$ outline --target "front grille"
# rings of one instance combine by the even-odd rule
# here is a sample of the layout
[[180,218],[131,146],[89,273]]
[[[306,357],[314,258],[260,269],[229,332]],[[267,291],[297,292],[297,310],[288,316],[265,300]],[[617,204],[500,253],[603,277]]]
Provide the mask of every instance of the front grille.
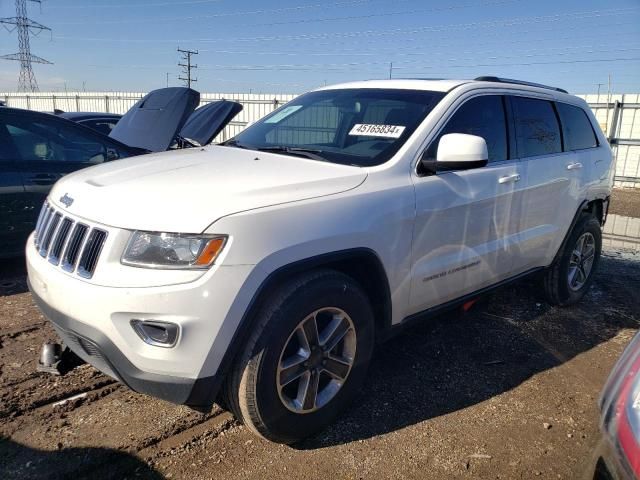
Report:
[[109,362],[107,358],[102,352],[99,346],[92,341],[80,335],[73,331],[62,329],[54,323],[54,327],[63,343],[71,349],[75,353],[101,371],[114,378],[119,379],[119,376]]
[[103,360],[103,356],[97,346],[91,342],[81,337],[74,338],[87,355],[94,357],[97,357]]
[[42,236],[42,242],[40,248],[40,253],[42,256],[46,256],[51,244],[52,239],[54,234],[57,230],[58,225],[62,216],[60,213],[54,212],[49,216],[49,220],[45,229]]
[[78,274],[86,278],[90,278],[92,275],[96,265],[107,235],[103,230],[93,229],[89,234],[89,236],[79,262],[78,269]]
[[107,232],[101,229],[90,227],[58,212],[47,203],[45,203],[38,219],[34,236],[34,243],[41,256],[48,259],[53,265],[60,265],[67,272],[76,273],[84,278],[91,278],[96,268],[102,249],[107,237]]
[[69,218],[64,218],[56,235],[55,239],[52,244],[49,256],[49,261],[55,265],[59,264],[60,258],[61,253],[63,248],[67,241],[70,230],[74,222]]
[[83,246],[87,231],[90,228],[84,224],[76,223],[73,232],[70,237],[68,244],[62,259],[62,268],[67,271],[72,272],[75,268],[82,245]]

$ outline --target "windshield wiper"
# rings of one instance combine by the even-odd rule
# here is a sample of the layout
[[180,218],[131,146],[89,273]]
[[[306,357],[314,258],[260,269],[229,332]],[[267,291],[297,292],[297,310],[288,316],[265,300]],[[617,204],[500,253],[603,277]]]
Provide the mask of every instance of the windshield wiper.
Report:
[[250,145],[242,144],[233,139],[232,139],[220,144],[223,146],[228,146],[233,147],[267,152],[282,153],[301,156],[312,159],[322,161],[330,161],[318,154],[323,150],[298,147],[292,147],[284,145],[270,146],[261,146],[261,147]]
[[236,140],[232,139],[227,141],[220,144],[220,145],[225,146],[234,147],[244,149],[252,149],[254,148],[240,143]]
[[318,154],[324,151],[317,149],[313,149],[298,147],[292,147],[283,145],[281,146],[276,146],[256,147],[256,149],[260,151],[271,152],[279,152],[303,156],[311,159],[323,161],[329,161],[325,158]]

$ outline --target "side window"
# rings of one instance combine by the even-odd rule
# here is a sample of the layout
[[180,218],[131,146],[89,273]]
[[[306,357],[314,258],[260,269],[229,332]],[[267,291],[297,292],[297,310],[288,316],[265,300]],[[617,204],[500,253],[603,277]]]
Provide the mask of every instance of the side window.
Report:
[[565,142],[565,150],[576,150],[592,148],[598,146],[598,142],[590,122],[586,114],[581,108],[563,103],[556,103],[560,117],[562,125]]
[[505,111],[502,96],[494,95],[487,95],[473,98],[469,100],[460,107],[449,120],[437,137],[430,145],[427,154],[428,158],[436,159],[438,143],[441,137],[451,133],[461,133],[479,136],[486,140],[490,162],[494,162],[508,159],[507,127],[505,117]]
[[[327,101],[296,112],[295,106],[282,108],[282,115],[287,115],[287,109],[291,109],[291,113],[278,123],[266,136],[266,141],[270,144],[277,145],[281,144],[296,145],[313,145],[333,143],[340,119],[340,112],[338,107],[331,104]],[[278,118],[278,113],[272,119]]]
[[111,133],[116,124],[115,120],[103,119],[91,119],[80,123],[107,136]]
[[18,153],[14,144],[11,136],[5,124],[0,120],[0,161],[14,161],[19,160]]
[[93,164],[100,163],[106,159],[107,149],[104,144],[91,135],[87,135],[83,132],[78,132],[73,127],[58,121],[37,117],[17,116],[6,120],[6,128],[15,146],[19,159],[27,161],[62,161]]
[[545,100],[513,96],[511,98],[515,120],[515,130],[518,153],[519,157],[528,157],[562,152],[562,144],[559,124],[551,102]]

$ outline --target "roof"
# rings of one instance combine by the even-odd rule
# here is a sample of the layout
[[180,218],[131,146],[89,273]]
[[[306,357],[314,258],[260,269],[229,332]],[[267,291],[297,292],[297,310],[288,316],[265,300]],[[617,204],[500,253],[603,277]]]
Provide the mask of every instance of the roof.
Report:
[[323,87],[317,90],[346,89],[351,88],[355,89],[360,88],[377,88],[396,89],[419,90],[446,92],[462,84],[472,82],[468,80],[439,79],[435,80],[423,79],[388,79],[386,80],[373,80],[352,82],[339,84]]
[[60,117],[76,121],[101,118],[109,118],[118,119],[123,116],[119,114],[110,113],[92,112],[63,112],[58,115]]
[[484,76],[473,79],[390,79],[361,81],[345,83],[323,87],[317,90],[347,89],[352,88],[356,89],[367,88],[422,90],[444,92],[448,92],[454,88],[464,84],[467,85],[478,85],[484,87],[497,87],[504,88],[523,89],[551,94],[557,97],[563,98],[573,97],[564,90],[560,88],[525,81],[488,76]]

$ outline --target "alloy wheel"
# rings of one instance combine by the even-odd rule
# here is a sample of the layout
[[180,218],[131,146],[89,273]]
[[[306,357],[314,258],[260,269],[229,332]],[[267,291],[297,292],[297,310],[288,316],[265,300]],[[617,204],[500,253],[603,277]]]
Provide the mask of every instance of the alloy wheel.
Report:
[[352,319],[341,308],[327,307],[315,311],[302,320],[291,333],[280,356],[276,378],[278,392],[281,400],[288,409],[296,413],[311,413],[321,408],[334,398],[346,381],[354,362],[356,347],[356,333]]
[[570,289],[574,291],[580,290],[586,283],[591,273],[595,257],[596,243],[593,234],[589,232],[584,232],[578,239],[570,255],[568,274],[568,284]]

